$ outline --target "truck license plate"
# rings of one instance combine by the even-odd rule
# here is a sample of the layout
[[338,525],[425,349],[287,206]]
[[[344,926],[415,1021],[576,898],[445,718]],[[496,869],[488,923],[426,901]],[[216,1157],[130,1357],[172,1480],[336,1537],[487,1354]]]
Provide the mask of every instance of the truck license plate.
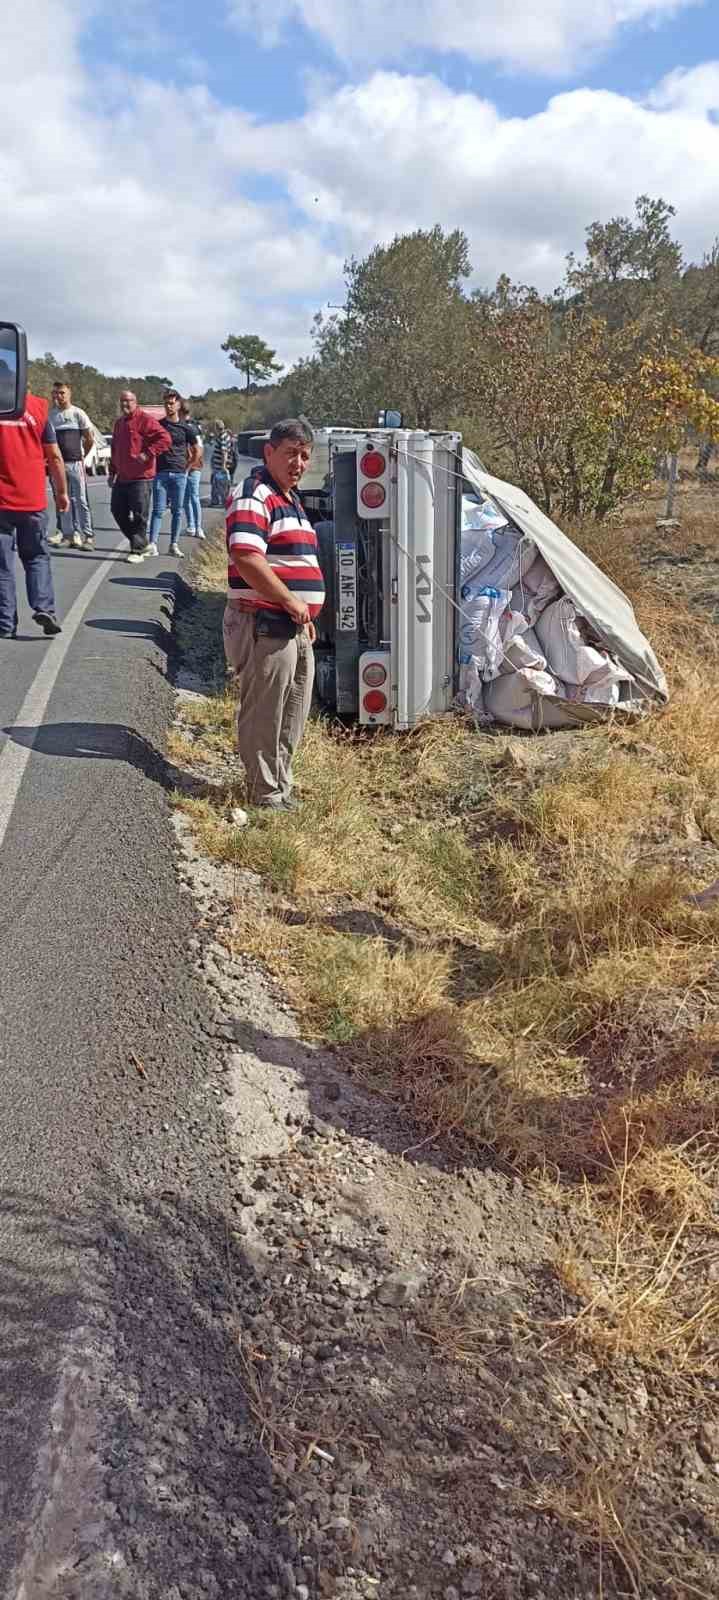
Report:
[[356,545],[351,542],[337,542],[338,590],[337,615],[337,631],[355,632],[357,628],[357,556]]

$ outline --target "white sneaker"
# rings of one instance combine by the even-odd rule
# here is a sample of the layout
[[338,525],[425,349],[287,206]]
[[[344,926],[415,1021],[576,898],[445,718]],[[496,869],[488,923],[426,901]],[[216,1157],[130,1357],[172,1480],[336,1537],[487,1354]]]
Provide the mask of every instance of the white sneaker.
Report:
[[197,538],[204,541],[206,538],[206,534],[202,529],[198,529],[196,536]]
[[83,537],[78,533],[74,533],[70,541],[71,547],[75,549],[83,549]]
[[146,556],[158,556],[158,548],[156,542],[150,542],[147,547]]
[[128,564],[140,564],[144,558],[144,553],[135,552],[131,552],[125,559]]
[[64,541],[62,533],[55,533],[48,538],[48,544],[55,547],[63,546],[62,545]]
[[172,556],[181,559],[183,558],[183,553],[178,544],[175,542],[170,544],[168,553]]

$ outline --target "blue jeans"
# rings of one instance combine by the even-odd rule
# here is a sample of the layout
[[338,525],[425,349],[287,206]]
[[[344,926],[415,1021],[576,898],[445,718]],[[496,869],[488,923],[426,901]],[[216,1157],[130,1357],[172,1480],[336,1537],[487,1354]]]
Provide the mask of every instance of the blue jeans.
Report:
[[202,518],[200,492],[201,469],[194,469],[188,472],[184,498],[184,509],[187,526],[187,532],[191,534],[199,532],[202,526]]
[[213,469],[211,473],[211,506],[224,506],[230,490],[230,474],[224,470]]
[[46,538],[47,532],[47,511],[31,512],[17,512],[0,509],[0,635],[12,635],[18,622],[15,571],[15,557],[16,549],[24,568],[27,598],[33,612],[40,611],[55,614],[55,600],[50,559]]
[[177,542],[181,531],[181,517],[184,500],[187,477],[187,472],[159,472],[153,482],[153,500],[149,539],[151,543],[157,543],[163,516],[169,503],[171,513],[171,542]]
[[57,519],[64,537],[69,540],[75,531],[85,539],[93,539],[93,528],[88,500],[85,468],[83,461],[65,463],[68,492],[70,500],[70,507],[67,513],[59,513]]

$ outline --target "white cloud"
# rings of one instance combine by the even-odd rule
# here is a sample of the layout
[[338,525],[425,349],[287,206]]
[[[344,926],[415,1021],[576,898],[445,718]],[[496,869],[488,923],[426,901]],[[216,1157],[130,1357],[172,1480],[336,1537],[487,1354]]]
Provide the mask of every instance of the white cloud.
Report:
[[276,44],[288,23],[300,22],[345,62],[368,65],[405,63],[415,50],[457,53],[478,62],[497,62],[507,67],[563,76],[589,55],[610,45],[622,29],[633,24],[653,25],[705,0],[512,0],[429,0],[330,0],[238,0],[229,0],[230,13],[241,26],[252,28],[266,46]]
[[310,109],[293,134],[295,160],[287,178],[296,203],[309,218],[314,212],[340,232],[347,245],[360,252],[398,232],[439,222],[467,230],[477,279],[491,283],[500,271],[549,289],[559,283],[567,250],[581,246],[585,226],[594,219],[631,211],[638,193],[661,196],[677,206],[679,234],[689,254],[701,255],[716,226],[719,185],[719,127],[699,105],[719,75],[719,66],[705,67],[696,82],[694,99],[678,94],[678,83],[669,79],[655,91],[655,103],[642,104],[615,93],[580,89],[553,97],[543,112],[524,118],[502,118],[492,104],[471,94],[456,94],[434,79],[379,72],[359,86],[346,86]]
[[651,94],[649,104],[660,110],[680,110],[703,117],[707,113],[719,113],[719,61],[712,61],[690,69],[679,68],[670,73]]
[[661,195],[678,207],[677,230],[689,256],[700,257],[716,227],[719,162],[719,62],[669,75],[643,105],[619,94],[578,89],[557,95],[535,116],[507,118],[475,94],[455,94],[435,78],[378,71],[359,84],[317,84],[306,114],[292,121],[258,124],[244,109],[221,106],[201,83],[178,89],[112,68],[91,74],[78,54],[78,31],[95,0],[27,0],[4,21],[7,57],[14,65],[3,86],[3,139],[0,145],[0,311],[26,324],[33,349],[84,360],[110,371],[166,374],[188,389],[233,378],[219,347],[228,332],[256,331],[273,345],[286,365],[306,351],[313,310],[341,293],[341,259],[417,226],[463,227],[469,235],[476,282],[492,283],[500,271],[550,289],[560,280],[566,251],[580,246],[588,222],[630,210],[638,192]]
[[8,58],[16,68],[3,85],[3,139],[0,148],[0,275],[3,314],[25,323],[34,352],[49,348],[61,358],[79,357],[111,371],[162,371],[178,382],[233,380],[234,372],[218,348],[229,331],[256,331],[280,348],[281,359],[289,363],[305,349],[313,310],[339,274],[340,259],[327,250],[315,227],[296,223],[286,202],[245,198],[239,178],[259,165],[257,131],[249,116],[221,108],[201,85],[181,91],[118,72],[91,76],[83,67],[77,50],[79,8],[65,0],[28,0],[3,25]]

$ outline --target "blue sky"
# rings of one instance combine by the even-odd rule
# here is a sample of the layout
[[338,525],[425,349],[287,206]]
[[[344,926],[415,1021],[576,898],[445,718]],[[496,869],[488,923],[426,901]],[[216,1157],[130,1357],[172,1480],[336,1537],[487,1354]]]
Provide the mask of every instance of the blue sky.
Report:
[[[232,21],[222,0],[200,8],[186,0],[158,0],[134,22],[126,9],[113,6],[87,27],[82,50],[90,66],[104,68],[109,59],[178,83],[204,82],[224,104],[241,105],[263,120],[300,116],[306,104],[308,76],[325,75],[331,80],[359,79],[363,74],[350,64],[341,62],[324,40],[296,21],[287,23],[282,38],[270,46],[258,39],[256,29]],[[606,88],[639,98],[677,67],[690,68],[719,55],[719,25],[714,0],[702,0],[689,8],[653,21],[626,25],[619,29],[613,43],[591,56],[569,77],[563,72],[534,73],[468,59],[460,50],[408,50],[403,57],[403,71],[421,76],[434,75],[454,91],[468,91],[492,100],[505,115],[526,115],[541,109],[551,95],[571,84],[596,89]]]
[[[259,332],[288,364],[308,350],[314,310],[342,296],[342,259],[417,226],[463,227],[468,235],[476,282],[489,283],[500,271],[549,289],[560,280],[567,250],[579,248],[590,221],[630,211],[638,193],[660,194],[677,207],[676,230],[688,258],[700,257],[719,225],[719,38],[714,0],[502,0],[263,0],[154,0],[23,0],[3,26],[16,71],[8,88],[0,179],[4,226],[0,242],[0,272],[34,345],[121,371],[166,371],[193,388],[228,376],[219,346],[228,332]],[[47,254],[58,261],[48,290]]]

